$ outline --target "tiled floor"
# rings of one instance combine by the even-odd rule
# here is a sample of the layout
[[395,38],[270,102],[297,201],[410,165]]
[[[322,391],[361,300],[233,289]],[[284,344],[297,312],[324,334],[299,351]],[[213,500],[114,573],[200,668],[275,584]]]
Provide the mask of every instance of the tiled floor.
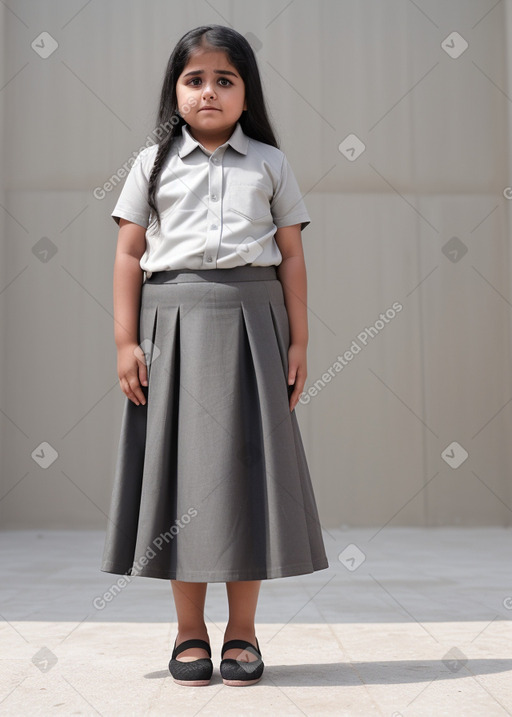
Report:
[[0,715],[197,715],[206,716],[255,715],[354,715],[396,717],[457,715],[486,717],[512,715],[512,529],[421,529],[387,528],[378,532],[370,529],[323,531],[331,567],[308,575],[263,581],[255,626],[266,667],[260,683],[242,688],[223,686],[218,670],[227,606],[224,583],[209,583],[205,610],[214,660],[214,673],[210,686],[194,688],[175,685],[167,669],[176,630],[176,618],[169,581],[135,577],[108,602],[101,598],[120,577],[99,571],[104,537],[101,531],[6,531],[1,533],[0,628]]

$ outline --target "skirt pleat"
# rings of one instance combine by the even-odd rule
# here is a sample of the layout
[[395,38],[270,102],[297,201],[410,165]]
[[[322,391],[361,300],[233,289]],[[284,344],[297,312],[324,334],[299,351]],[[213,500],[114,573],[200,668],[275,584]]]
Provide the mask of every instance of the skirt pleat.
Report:
[[274,266],[258,267],[248,265],[229,269],[156,271],[141,287],[139,341],[148,365],[148,386],[143,388],[147,404],[137,406],[126,397],[101,571],[112,573],[198,582],[268,579],[308,573],[328,567],[315,498],[295,411],[289,412],[288,365],[289,325],[282,287]]

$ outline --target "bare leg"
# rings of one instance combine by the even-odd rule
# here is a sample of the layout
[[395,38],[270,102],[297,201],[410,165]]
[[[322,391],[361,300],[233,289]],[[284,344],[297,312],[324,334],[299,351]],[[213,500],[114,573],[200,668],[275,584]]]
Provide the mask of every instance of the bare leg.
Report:
[[[224,635],[224,642],[233,639],[243,639],[248,641],[256,647],[255,626],[254,622],[260,588],[261,580],[255,581],[238,581],[226,582],[226,587],[229,605],[229,618]],[[252,653],[236,648],[224,652],[224,658],[231,658],[243,661],[252,661],[258,659]]]
[[[204,607],[207,587],[207,583],[188,582],[171,580],[174,599],[178,620],[178,633],[176,639],[177,646],[186,640],[194,638],[204,639],[209,645],[209,638],[204,618]],[[177,660],[189,661],[201,657],[208,657],[206,650],[201,648],[190,648],[179,654]]]

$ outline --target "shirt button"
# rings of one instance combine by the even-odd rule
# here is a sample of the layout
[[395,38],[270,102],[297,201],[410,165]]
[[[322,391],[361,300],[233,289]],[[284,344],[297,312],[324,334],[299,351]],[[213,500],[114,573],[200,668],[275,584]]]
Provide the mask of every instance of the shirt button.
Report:
[[217,157],[213,157],[215,158],[212,158],[212,161],[216,164],[218,164],[219,160]]
[[214,201],[218,200],[217,199],[217,195],[216,194],[212,194],[210,198]]
[[212,258],[209,254],[206,258],[206,260],[208,263],[212,262]]
[[213,224],[209,227],[213,230],[216,230],[218,228],[216,224]]

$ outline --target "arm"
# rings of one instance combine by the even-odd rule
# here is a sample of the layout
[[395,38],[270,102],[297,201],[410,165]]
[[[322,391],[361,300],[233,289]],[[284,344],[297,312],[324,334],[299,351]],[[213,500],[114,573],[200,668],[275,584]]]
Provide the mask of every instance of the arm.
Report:
[[118,373],[122,391],[137,405],[146,402],[140,383],[147,384],[147,371],[142,350],[138,346],[138,333],[141,290],[143,274],[139,261],[146,248],[145,228],[121,218],[114,267],[113,285],[114,319],[114,332],[118,355]]
[[282,255],[282,262],[277,268],[278,277],[282,284],[290,328],[290,344],[288,352],[288,385],[295,383],[294,389],[290,397],[290,412],[294,409],[303,390],[307,374],[307,345],[309,337],[307,315],[307,277],[301,237],[300,224],[278,228],[275,235],[276,242]]

